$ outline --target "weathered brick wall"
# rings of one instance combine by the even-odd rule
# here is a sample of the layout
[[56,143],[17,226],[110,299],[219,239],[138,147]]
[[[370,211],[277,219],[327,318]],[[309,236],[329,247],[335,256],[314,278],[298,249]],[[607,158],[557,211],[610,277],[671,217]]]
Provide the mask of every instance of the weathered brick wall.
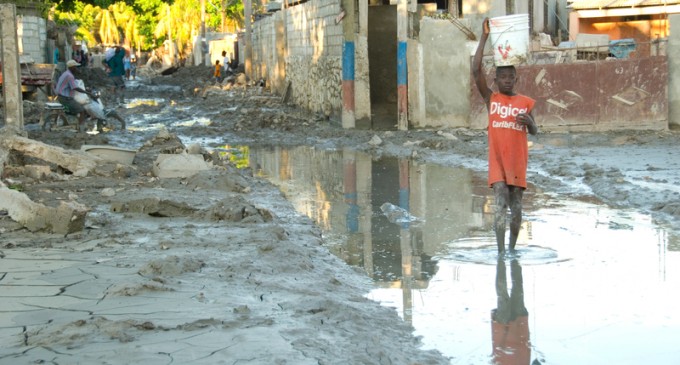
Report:
[[[253,72],[256,78],[263,77],[272,85],[291,83],[290,101],[302,107],[315,112],[321,112],[327,115],[339,115],[341,110],[342,53],[343,37],[342,23],[336,24],[335,19],[341,10],[339,0],[312,0],[312,1],[283,10],[271,16],[257,21],[253,27]],[[277,38],[277,21],[284,22],[285,27],[280,30],[281,35]],[[277,56],[277,49],[281,49],[284,53],[281,58]],[[285,62],[285,67],[278,67],[278,62]]]
[[28,15],[23,16],[19,15],[17,18],[17,32],[19,40],[18,45],[20,54],[27,55],[31,57],[36,63],[48,63],[46,52],[46,44],[47,36],[46,23],[45,19],[39,17]]
[[342,23],[336,24],[335,19],[341,10],[339,0],[315,0],[288,9],[286,29],[287,33],[287,46],[288,54],[286,68],[286,75],[292,86],[291,98],[295,103],[313,111],[322,112],[327,115],[340,115],[342,104],[341,86],[342,80],[342,56],[343,34]]

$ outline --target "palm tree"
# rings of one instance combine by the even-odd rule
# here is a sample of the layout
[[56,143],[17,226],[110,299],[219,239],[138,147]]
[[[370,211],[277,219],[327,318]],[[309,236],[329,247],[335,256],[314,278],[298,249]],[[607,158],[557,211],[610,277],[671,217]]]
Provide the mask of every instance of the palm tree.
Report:
[[132,8],[128,6],[123,2],[117,2],[109,7],[110,11],[114,14],[115,21],[118,28],[122,30],[124,35],[124,44],[128,49],[129,47],[139,43],[138,37],[137,25],[136,20],[136,15]]
[[99,34],[101,43],[106,45],[119,44],[120,40],[120,34],[116,22],[114,15],[111,11],[109,6],[109,9],[104,9],[95,17],[95,22],[99,24],[98,34]]
[[177,0],[171,5],[164,4],[159,14],[158,23],[155,30],[154,35],[159,38],[165,37],[167,40],[174,41],[177,47],[180,58],[184,58],[191,47],[192,38],[196,36],[200,28],[201,20],[200,5],[197,0]]
[[228,29],[235,33],[244,26],[243,9],[243,2],[240,0],[223,0],[223,22],[224,32]]
[[158,22],[154,31],[154,36],[157,38],[162,38],[164,37],[169,40],[172,40],[172,31],[174,26],[174,22],[171,16],[171,6],[165,2],[161,7],[158,17]]

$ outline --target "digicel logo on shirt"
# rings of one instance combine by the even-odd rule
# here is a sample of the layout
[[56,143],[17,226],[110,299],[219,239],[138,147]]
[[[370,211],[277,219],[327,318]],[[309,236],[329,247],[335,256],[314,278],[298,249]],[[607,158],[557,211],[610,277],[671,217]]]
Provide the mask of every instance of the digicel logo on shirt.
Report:
[[498,114],[502,118],[506,118],[510,116],[516,117],[518,114],[527,112],[527,108],[513,108],[512,104],[506,105],[501,104],[503,103],[496,102],[492,102],[490,106],[490,114]]
[[[515,117],[521,113],[526,113],[528,109],[526,108],[513,108],[512,104],[506,105],[502,103],[496,102],[492,102],[490,106],[490,114],[493,115],[495,114],[499,116],[503,119],[510,117]],[[525,126],[521,124],[515,122],[514,118],[512,121],[504,120],[492,120],[492,128],[502,128],[511,129],[519,131],[525,131]]]

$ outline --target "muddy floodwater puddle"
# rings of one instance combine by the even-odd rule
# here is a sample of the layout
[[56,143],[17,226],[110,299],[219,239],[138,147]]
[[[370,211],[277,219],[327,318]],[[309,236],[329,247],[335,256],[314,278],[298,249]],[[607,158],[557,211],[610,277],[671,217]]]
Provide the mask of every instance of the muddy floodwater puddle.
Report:
[[[462,263],[471,263],[491,265],[496,265],[498,258],[498,250],[495,242],[489,242],[489,239],[469,239],[459,240],[450,243],[455,249],[442,256],[434,257],[438,260],[458,261]],[[559,252],[551,248],[534,245],[519,245],[514,252],[505,252],[502,258],[506,260],[518,260],[524,265],[539,265],[568,260],[568,258],[558,256]]]
[[146,99],[144,98],[135,98],[126,103],[125,106],[126,108],[130,109],[142,106],[156,106],[164,104],[166,102],[165,99],[161,98]]
[[[463,168],[424,163],[410,159],[380,158],[349,150],[323,151],[309,147],[258,149],[226,146],[222,149],[241,167],[247,167],[277,185],[299,212],[312,218],[322,230],[326,247],[349,264],[360,268],[373,280],[374,288],[366,296],[396,310],[404,321],[411,323],[426,349],[436,349],[450,357],[452,364],[529,364],[537,360],[542,364],[680,364],[680,349],[677,345],[680,322],[677,312],[680,296],[680,253],[677,236],[654,223],[650,217],[630,210],[616,210],[595,203],[539,194],[529,188],[524,197],[524,219],[515,254],[498,257],[493,230],[493,194],[486,184],[486,174]],[[393,216],[406,213],[407,220]]]
[[200,117],[202,118],[196,118],[188,120],[180,121],[177,122],[172,124],[173,127],[190,127],[199,125],[202,126],[206,126],[211,124],[213,122],[209,119]]

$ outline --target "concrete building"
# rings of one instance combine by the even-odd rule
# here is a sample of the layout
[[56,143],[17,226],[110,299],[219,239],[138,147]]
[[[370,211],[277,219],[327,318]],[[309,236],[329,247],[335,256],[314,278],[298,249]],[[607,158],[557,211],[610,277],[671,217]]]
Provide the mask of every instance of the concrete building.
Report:
[[[520,67],[520,91],[537,98],[537,111],[543,114],[543,128],[550,130],[668,129],[668,64],[665,56],[651,59],[609,60],[597,63],[587,63],[574,57],[576,51],[557,48],[560,41],[574,39],[576,30],[568,25],[567,0],[521,2],[498,0],[476,1],[457,0],[453,5],[443,1],[426,3],[412,0],[312,0],[304,2],[287,2],[269,9],[281,9],[255,22],[252,29],[252,79],[264,78],[275,92],[288,95],[290,102],[340,121],[344,127],[382,129],[485,127],[485,112],[470,79],[471,56],[475,49],[483,18],[528,12],[531,33],[536,39],[532,44],[536,56],[533,64]],[[631,78],[611,77],[627,70],[636,76]],[[458,13],[457,19],[445,14],[452,5]]]
[[27,62],[31,60],[36,63],[49,63],[50,58],[47,52],[47,23],[40,13],[38,8],[29,4],[25,4],[17,7],[17,29],[19,52]]

